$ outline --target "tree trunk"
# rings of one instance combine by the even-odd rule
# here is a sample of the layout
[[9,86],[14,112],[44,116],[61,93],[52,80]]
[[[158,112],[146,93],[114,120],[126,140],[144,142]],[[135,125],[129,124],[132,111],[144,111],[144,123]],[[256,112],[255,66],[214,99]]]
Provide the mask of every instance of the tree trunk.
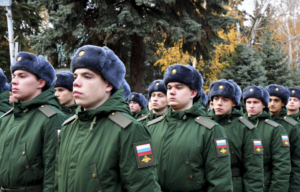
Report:
[[145,59],[145,44],[143,41],[143,37],[137,36],[139,35],[134,34],[131,38],[131,45],[132,45],[131,49],[130,68],[130,83],[131,91],[144,94],[145,90],[145,63],[144,65]]

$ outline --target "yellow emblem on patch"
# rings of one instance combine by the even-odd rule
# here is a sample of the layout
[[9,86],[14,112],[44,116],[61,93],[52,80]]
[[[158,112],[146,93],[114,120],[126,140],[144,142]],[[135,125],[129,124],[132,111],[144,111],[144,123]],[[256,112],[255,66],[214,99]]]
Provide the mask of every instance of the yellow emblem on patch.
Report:
[[176,69],[173,69],[172,72],[172,74],[175,74],[176,73]]
[[262,150],[259,148],[259,147],[255,150],[259,152]]
[[253,89],[252,88],[248,91],[253,92]]
[[292,90],[292,93],[295,93],[295,90]]
[[55,79],[56,82],[57,78],[57,76]]
[[160,85],[158,84],[160,83],[156,83],[156,86]]
[[284,145],[289,145],[289,142],[287,141],[283,142],[286,144]]
[[80,57],[84,55],[85,53],[85,51],[80,51],[79,55],[78,56]]
[[152,161],[150,160],[152,159],[147,156],[145,156],[142,161],[143,162],[148,163],[150,161]]
[[134,96],[135,95],[130,96],[133,98]]
[[219,88],[219,90],[222,90],[223,89],[223,85],[220,85]]
[[219,151],[224,154],[228,151],[227,150],[223,148]]
[[17,62],[21,61],[22,57],[18,57],[17,60]]
[[279,91],[279,88],[277,88],[274,90]]

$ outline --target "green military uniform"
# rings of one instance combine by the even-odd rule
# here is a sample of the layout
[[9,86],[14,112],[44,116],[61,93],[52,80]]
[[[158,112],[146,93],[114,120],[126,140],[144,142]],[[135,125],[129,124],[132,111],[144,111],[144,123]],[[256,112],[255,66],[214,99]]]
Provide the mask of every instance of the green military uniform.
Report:
[[159,117],[166,115],[167,111],[167,109],[163,114],[159,115],[155,115],[157,114],[153,113],[153,110],[149,111],[148,115],[142,117],[136,120],[139,122],[143,125],[146,126],[148,122]]
[[264,155],[264,192],[268,192],[270,191],[275,192],[279,192],[288,191],[288,187],[289,177],[291,169],[289,146],[283,144],[282,135],[287,135],[285,129],[279,124],[271,120],[271,114],[264,110],[260,115],[256,116],[248,117],[246,112],[245,117],[253,123],[257,127],[262,140]]
[[135,119],[139,119],[147,115],[148,113],[147,108],[145,107],[143,108],[142,108],[140,112],[136,113],[132,113],[132,115]]
[[14,109],[9,111],[1,118],[0,133],[0,185],[4,188],[20,188],[41,185],[40,189],[44,192],[53,192],[54,190],[55,153],[57,140],[56,134],[59,127],[67,118],[60,110],[60,104],[58,100],[54,95],[54,88],[51,87],[41,93],[30,101],[25,103],[15,102],[14,105]]
[[298,113],[290,115],[286,115],[293,119],[299,122],[300,122],[300,110]]
[[279,114],[271,116],[272,120],[282,125],[285,129],[287,133],[289,141],[290,148],[291,164],[291,171],[289,183],[289,192],[294,192],[299,191],[300,187],[300,138],[299,134],[300,128],[300,124],[296,121],[286,115],[287,111],[285,107],[283,107],[280,112]]
[[149,144],[151,139],[148,130],[131,117],[129,107],[124,98],[123,88],[119,88],[107,101],[97,108],[85,111],[81,107],[76,110],[76,115],[68,120],[63,124],[59,139],[57,153],[57,167],[56,176],[58,183],[58,192],[65,192],[69,191],[76,192],[93,192],[101,191],[110,192],[133,191],[131,192],[144,191],[150,192],[152,191],[159,192],[160,188],[157,182],[155,162],[153,155],[144,156],[143,160],[137,151],[139,145]]
[[[172,112],[172,108],[167,109],[167,115],[160,117],[148,122],[148,129],[152,136],[153,149],[158,161],[157,169],[159,182],[163,191],[187,191],[185,192],[193,191],[224,192],[232,191],[229,153],[226,136],[224,130],[221,126],[207,118],[204,107],[197,102],[189,109],[184,111]],[[225,143],[223,150],[216,145],[220,140]]]
[[254,145],[254,141],[260,141],[261,139],[259,135],[258,130],[255,126],[243,117],[242,111],[240,107],[235,107],[237,108],[233,108],[230,114],[220,116],[215,114],[215,110],[211,110],[208,115],[212,119],[224,127],[227,136],[231,154],[231,164],[232,174],[233,190],[234,192],[253,191],[263,191],[263,152],[261,147]]
[[69,117],[73,116],[74,115],[76,110],[78,106],[77,104],[72,104],[74,105],[65,106],[67,107],[62,107],[62,112],[64,113]]
[[9,90],[5,90],[7,91],[2,91],[4,92],[0,93],[0,117],[8,111],[13,108],[11,104],[9,102]]

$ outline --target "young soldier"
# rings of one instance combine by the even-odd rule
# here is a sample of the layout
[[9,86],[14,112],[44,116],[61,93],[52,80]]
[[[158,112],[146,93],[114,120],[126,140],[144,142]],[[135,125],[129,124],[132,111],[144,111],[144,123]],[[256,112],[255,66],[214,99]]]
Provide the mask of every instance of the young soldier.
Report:
[[10,69],[13,74],[12,87],[13,96],[19,101],[13,103],[15,107],[2,116],[0,128],[0,171],[0,179],[1,191],[11,191],[24,192],[28,191],[41,192],[54,192],[54,187],[55,155],[57,139],[56,134],[57,130],[67,117],[60,111],[60,103],[54,95],[54,89],[52,86],[55,79],[55,71],[51,64],[41,56],[36,57],[33,53],[19,52]]
[[152,110],[148,113],[150,114],[136,120],[138,121],[144,125],[146,125],[148,121],[150,121],[156,118],[161,116],[165,113],[168,108],[167,95],[166,96],[167,91],[164,85],[163,80],[159,79],[154,81],[149,85],[148,98],[148,100],[151,100],[152,108]]
[[272,120],[283,126],[287,133],[287,137],[285,134],[284,137],[283,144],[290,147],[291,163],[291,172],[289,180],[289,192],[299,191],[300,187],[300,138],[299,134],[300,124],[296,121],[291,118],[287,116],[286,105],[289,99],[289,90],[282,86],[273,84],[266,87],[266,89],[270,95],[270,99],[268,107],[270,111]]
[[288,191],[288,185],[291,168],[289,146],[284,144],[284,136],[287,136],[285,129],[279,124],[271,120],[271,116],[267,107],[269,102],[269,94],[263,87],[259,86],[250,86],[245,88],[243,92],[243,100],[246,106],[247,113],[246,111],[245,117],[253,123],[257,127],[262,140],[263,149],[264,155],[264,192],[279,192]]
[[75,110],[76,110],[78,106],[75,102],[73,95],[73,74],[70,72],[61,72],[56,74],[56,79],[54,83],[55,95],[59,100],[62,107],[62,112],[63,112],[69,117],[73,116],[75,114]]
[[7,82],[7,79],[1,68],[0,71],[0,117],[12,108],[11,104],[9,102],[9,96],[10,98],[9,91],[9,84],[5,83]]
[[290,93],[290,96],[288,104],[286,105],[287,111],[287,115],[295,120],[299,122],[300,120],[300,110],[299,112],[300,104],[300,89],[292,87],[288,89]]
[[140,93],[133,92],[128,96],[127,100],[129,103],[130,108],[132,115],[135,119],[138,119],[147,115],[148,114],[147,107],[147,99]]
[[152,136],[153,150],[158,160],[157,165],[159,183],[163,191],[188,191],[227,192],[232,191],[229,152],[229,148],[224,130],[221,126],[207,118],[204,108],[199,101],[203,81],[199,72],[191,66],[187,66],[176,64],[168,67],[164,79],[164,84],[167,88],[167,95],[170,107],[167,111],[166,115],[148,122],[148,129]]
[[106,47],[100,47],[88,45],[78,49],[72,59],[71,64],[71,69],[74,73],[73,93],[77,104],[80,106],[76,111],[76,115],[67,120],[63,125],[59,138],[57,153],[57,167],[56,176],[58,183],[58,192],[92,192],[97,191],[114,192],[121,191],[136,192],[138,191],[157,192],[161,190],[156,180],[156,164],[152,151],[150,135],[147,130],[130,115],[129,107],[124,98],[124,94],[122,86],[122,82],[125,75],[125,66],[113,52]]
[[233,187],[233,192],[244,192],[253,191],[261,192],[263,189],[263,150],[261,140],[257,128],[244,117],[239,105],[241,97],[241,89],[234,81],[222,79],[212,83],[210,86],[210,96],[214,106],[214,109],[210,111],[208,115],[214,120],[224,127],[230,148],[231,160],[231,167]]

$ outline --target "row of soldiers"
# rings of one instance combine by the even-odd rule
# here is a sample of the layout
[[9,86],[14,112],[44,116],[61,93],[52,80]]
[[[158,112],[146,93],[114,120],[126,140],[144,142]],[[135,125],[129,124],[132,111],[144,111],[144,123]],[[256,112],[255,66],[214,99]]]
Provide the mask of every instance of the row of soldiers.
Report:
[[[8,192],[46,192],[50,191],[71,192],[119,192],[123,191],[142,192],[178,192],[253,192],[269,191],[276,192],[295,192],[300,190],[300,124],[287,114],[286,105],[290,107],[290,113],[295,114],[299,112],[300,89],[294,88],[288,89],[278,85],[270,85],[265,88],[258,86],[250,86],[242,91],[234,81],[224,79],[213,82],[210,86],[210,91],[207,97],[202,89],[204,81],[200,73],[191,66],[178,64],[168,67],[163,80],[155,80],[149,85],[148,100],[141,93],[131,93],[128,85],[124,79],[126,71],[123,63],[109,48],[89,45],[78,48],[71,61],[71,72],[56,73],[53,67],[44,57],[25,52],[20,52],[11,66],[13,76],[10,101],[13,107],[9,103],[9,89],[4,74],[0,70],[0,95],[2,115],[0,119],[0,179],[1,191]],[[208,99],[213,108],[207,113],[205,107]],[[240,103],[241,97],[246,107],[245,114]]]

